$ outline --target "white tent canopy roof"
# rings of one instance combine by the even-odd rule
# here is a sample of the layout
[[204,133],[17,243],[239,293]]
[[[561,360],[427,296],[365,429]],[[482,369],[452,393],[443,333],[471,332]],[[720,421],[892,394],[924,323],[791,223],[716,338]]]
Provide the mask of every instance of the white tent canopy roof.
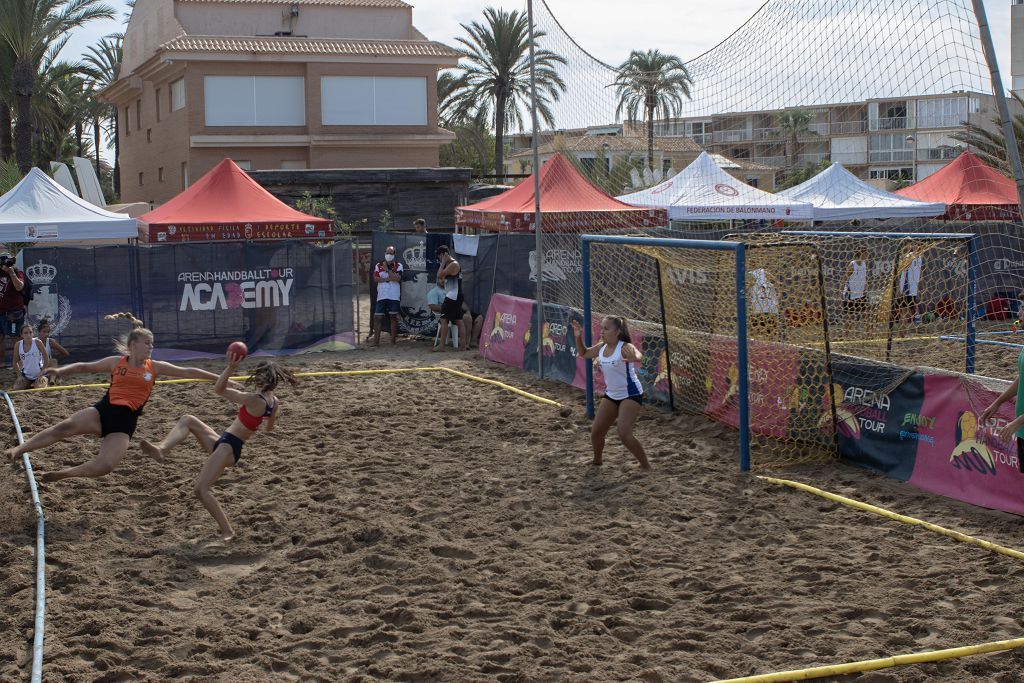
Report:
[[946,204],[915,201],[877,188],[861,180],[838,163],[834,164],[803,183],[779,192],[777,196],[796,201],[810,202],[814,208],[814,219],[821,221],[838,221],[941,216],[946,212]]
[[72,194],[37,168],[33,168],[16,186],[0,198],[0,242],[76,241],[138,238],[137,221],[125,214],[112,213],[96,206]]
[[667,209],[671,220],[690,221],[745,220],[811,220],[813,208],[811,204],[786,198],[759,190],[736,179],[723,170],[707,152],[702,152],[691,164],[672,178],[650,188],[618,197],[620,201],[636,206]]

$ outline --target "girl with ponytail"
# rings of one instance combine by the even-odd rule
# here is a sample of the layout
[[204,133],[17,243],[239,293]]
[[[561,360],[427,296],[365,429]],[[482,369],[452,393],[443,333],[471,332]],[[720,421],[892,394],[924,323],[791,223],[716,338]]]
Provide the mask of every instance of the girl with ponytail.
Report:
[[217,380],[217,375],[197,368],[179,366],[151,359],[154,342],[153,333],[144,327],[142,322],[129,313],[118,313],[105,316],[106,320],[124,319],[129,321],[132,330],[114,343],[118,354],[100,360],[47,368],[47,375],[56,378],[83,373],[110,373],[110,386],[102,399],[94,405],[80,410],[58,423],[34,435],[22,444],[5,452],[12,461],[25,453],[39,449],[78,435],[91,435],[101,438],[99,452],[94,458],[83,464],[42,475],[42,481],[51,482],[73,477],[99,478],[112,472],[126,455],[130,440],[136,429],[138,419],[159,375],[179,378]]
[[218,524],[222,540],[229,541],[234,537],[234,531],[226,515],[210,490],[226,468],[238,464],[244,444],[257,432],[261,424],[266,420],[266,431],[272,431],[281,410],[281,401],[275,395],[276,388],[282,381],[294,386],[299,382],[291,371],[273,362],[262,362],[257,365],[246,383],[254,388],[254,392],[240,391],[228,386],[229,380],[242,358],[228,351],[226,358],[226,366],[215,383],[214,392],[239,406],[238,414],[226,431],[219,435],[215,430],[193,415],[183,415],[167,436],[156,445],[142,439],[141,448],[157,460],[162,460],[174,447],[193,435],[209,457],[194,485],[195,494]]

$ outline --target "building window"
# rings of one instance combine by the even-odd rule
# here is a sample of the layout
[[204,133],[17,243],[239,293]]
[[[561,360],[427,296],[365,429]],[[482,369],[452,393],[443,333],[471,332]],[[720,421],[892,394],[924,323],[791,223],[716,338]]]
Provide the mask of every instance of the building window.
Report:
[[241,76],[204,76],[205,107],[205,122],[207,126],[301,126],[305,124],[305,110],[304,77]]
[[427,124],[427,80],[421,77],[370,77],[324,76],[321,80],[321,94],[322,119],[324,125],[373,125],[380,126],[397,125],[420,126]]
[[875,163],[882,162],[912,161],[914,153],[914,143],[912,138],[908,140],[908,136],[902,133],[894,134],[873,135],[869,137],[869,162]]
[[130,135],[131,129],[130,106],[126,106],[124,110],[124,115],[123,120],[125,132],[125,136]]
[[908,181],[913,180],[913,168],[885,168],[881,169],[869,169],[869,179],[881,179],[894,181],[899,180]]
[[750,186],[756,188],[758,188],[759,184],[759,179],[755,177],[756,178],[747,178],[745,182]]
[[152,139],[152,129],[147,129],[146,134],[147,139],[147,143],[151,143]]
[[135,126],[136,130],[141,130],[141,99],[136,101],[135,108]]
[[143,187],[144,183],[144,173],[139,171],[138,176],[138,185]]
[[188,169],[187,162],[181,162],[180,168],[181,180],[181,189],[184,190],[188,188],[189,184]]
[[919,128],[947,128],[958,127],[967,120],[968,110],[968,98],[964,97],[943,98],[919,100],[917,104],[918,110],[917,122]]
[[941,161],[955,159],[963,149],[963,143],[953,139],[944,133],[920,133],[917,137],[918,160],[923,161]]
[[161,89],[156,87],[155,92],[155,103],[156,119],[158,123],[161,119]]
[[164,182],[164,168],[159,166],[158,171],[158,182]]
[[669,158],[663,158],[662,163],[662,172],[667,173],[671,170],[672,166],[672,160]]
[[234,160],[234,163],[240,168],[245,171],[249,171],[253,169],[251,169],[251,160]]
[[169,87],[170,93],[170,110],[173,112],[181,109],[185,107],[185,85],[183,77],[171,83]]

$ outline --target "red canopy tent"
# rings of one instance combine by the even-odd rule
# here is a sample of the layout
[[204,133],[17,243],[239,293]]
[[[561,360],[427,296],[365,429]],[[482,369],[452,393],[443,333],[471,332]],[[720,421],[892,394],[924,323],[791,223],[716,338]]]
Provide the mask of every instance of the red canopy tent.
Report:
[[318,239],[333,236],[333,221],[304,214],[283,203],[259,185],[231,160],[226,158],[186,190],[158,208],[138,217],[140,239],[147,242],[176,242],[245,239],[286,238]]
[[[665,227],[668,221],[666,210],[641,208],[626,204],[608,195],[593,185],[577,171],[575,167],[560,154],[556,154],[541,167],[539,179],[541,199],[542,229],[546,232],[573,232],[620,228]],[[533,175],[510,190],[477,203],[456,208],[456,226],[503,232],[530,232],[534,230],[535,197]]]
[[924,180],[897,191],[899,195],[920,201],[945,203],[948,208],[944,218],[951,220],[1019,220],[1020,216],[1016,186],[1014,182],[986,164],[973,153],[964,150],[955,160]]

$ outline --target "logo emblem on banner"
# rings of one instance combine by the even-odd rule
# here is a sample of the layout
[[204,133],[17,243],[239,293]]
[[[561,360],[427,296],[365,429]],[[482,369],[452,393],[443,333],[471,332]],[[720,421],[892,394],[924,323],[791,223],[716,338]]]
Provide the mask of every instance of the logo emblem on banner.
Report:
[[52,334],[59,334],[69,323],[71,315],[71,306],[68,297],[60,296],[55,280],[58,270],[55,266],[39,262],[26,268],[25,273],[33,283],[34,291],[33,297],[27,308],[27,314],[33,324],[37,324],[40,319],[47,318],[50,323]]
[[714,186],[715,191],[720,194],[726,196],[733,197],[738,196],[739,193],[737,189],[726,183],[719,183]]

